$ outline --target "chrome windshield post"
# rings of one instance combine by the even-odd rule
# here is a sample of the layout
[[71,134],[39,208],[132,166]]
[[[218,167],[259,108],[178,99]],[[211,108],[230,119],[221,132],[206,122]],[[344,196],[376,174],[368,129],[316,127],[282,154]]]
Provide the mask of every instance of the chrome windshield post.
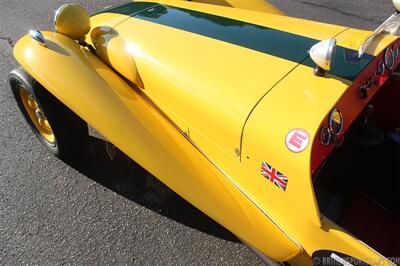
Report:
[[358,56],[361,59],[367,49],[375,39],[378,35],[386,33],[387,34],[399,36],[400,22],[400,11],[395,11],[397,12],[392,15],[382,24],[362,43],[359,49]]

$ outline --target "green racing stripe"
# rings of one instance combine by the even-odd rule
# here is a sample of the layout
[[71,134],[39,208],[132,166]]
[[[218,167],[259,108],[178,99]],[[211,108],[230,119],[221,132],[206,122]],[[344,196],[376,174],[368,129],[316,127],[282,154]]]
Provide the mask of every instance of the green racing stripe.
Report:
[[[130,2],[130,3],[106,9],[101,13],[114,13],[121,14],[189,32],[243,47],[301,64],[314,68],[316,64],[309,58],[308,51],[312,46],[320,41],[315,39],[246,22],[216,15],[187,9],[146,2]],[[358,59],[358,52],[354,50],[338,46],[336,52],[332,67],[330,74],[339,77],[352,81],[354,81],[359,74],[374,58],[372,55],[365,54],[361,59]]]

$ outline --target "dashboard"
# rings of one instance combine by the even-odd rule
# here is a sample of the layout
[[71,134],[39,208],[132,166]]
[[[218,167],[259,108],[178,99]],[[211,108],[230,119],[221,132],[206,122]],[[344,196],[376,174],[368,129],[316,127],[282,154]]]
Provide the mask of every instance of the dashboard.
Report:
[[315,139],[312,147],[311,166],[312,175],[316,173],[322,164],[336,147],[342,142],[349,128],[367,106],[371,100],[387,81],[391,75],[398,67],[400,63],[400,56],[399,51],[400,43],[400,39],[398,39],[390,45],[371,61],[369,65],[364,69],[342,96],[333,108],[331,112],[327,115],[319,129],[319,137]]

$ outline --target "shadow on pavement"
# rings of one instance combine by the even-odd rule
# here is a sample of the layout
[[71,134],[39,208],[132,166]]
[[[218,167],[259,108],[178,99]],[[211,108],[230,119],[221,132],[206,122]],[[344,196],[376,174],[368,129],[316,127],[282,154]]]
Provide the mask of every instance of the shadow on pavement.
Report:
[[115,152],[114,156],[110,155],[110,151],[108,148],[111,144],[104,140],[93,137],[90,137],[90,154],[83,160],[75,162],[65,162],[72,167],[92,180],[130,200],[175,221],[213,236],[233,242],[239,242],[237,238],[227,230],[215,222],[190,204],[155,178],[140,166],[120,151]]

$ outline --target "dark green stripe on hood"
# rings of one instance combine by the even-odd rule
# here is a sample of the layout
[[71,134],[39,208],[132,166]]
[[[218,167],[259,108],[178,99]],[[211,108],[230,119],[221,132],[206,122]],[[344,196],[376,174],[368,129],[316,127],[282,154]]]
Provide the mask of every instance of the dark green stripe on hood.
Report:
[[[316,64],[309,58],[308,51],[313,45],[319,42],[318,40],[299,35],[229,18],[187,9],[146,2],[132,2],[127,4],[107,9],[102,12],[123,14],[136,18],[197,34],[232,44],[305,65],[314,68]],[[338,46],[330,74],[349,80],[353,81],[366,66],[372,61],[374,57],[367,54],[360,60],[357,59],[357,51]]]

